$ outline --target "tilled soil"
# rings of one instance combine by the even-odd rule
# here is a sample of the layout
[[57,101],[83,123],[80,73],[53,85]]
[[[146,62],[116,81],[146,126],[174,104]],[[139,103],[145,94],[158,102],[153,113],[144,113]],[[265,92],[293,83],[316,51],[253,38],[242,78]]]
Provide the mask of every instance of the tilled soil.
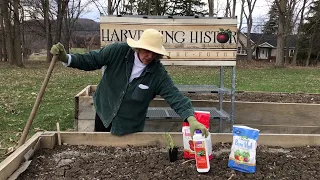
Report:
[[223,179],[227,180],[244,179],[286,179],[290,180],[301,179],[311,180],[312,179],[320,179],[320,147],[313,146],[290,148],[285,149],[280,147],[257,146],[256,173],[252,174],[242,173],[227,167],[231,144],[229,143],[220,143],[213,145],[214,157],[210,162],[211,168],[208,173],[201,174],[197,172],[194,160],[187,160],[183,159],[182,149],[179,150],[179,158],[177,161],[170,163],[166,149],[157,145],[137,147],[128,146],[127,148],[107,147],[75,146],[67,146],[69,145],[57,146],[54,150],[42,149],[36,153],[29,168],[17,179],[25,180],[48,179],[119,179],[124,180],[128,179],[132,180],[157,179],[200,179]]
[[[236,92],[235,95],[235,101],[257,102],[267,102],[288,103],[305,103],[316,104],[320,104],[320,94],[316,94],[296,93],[288,93],[256,92]],[[219,96],[217,94],[211,93],[197,94],[199,93],[185,93],[186,96],[190,97],[190,99],[199,100],[219,100]],[[224,95],[223,98],[224,101],[230,101],[230,95]]]

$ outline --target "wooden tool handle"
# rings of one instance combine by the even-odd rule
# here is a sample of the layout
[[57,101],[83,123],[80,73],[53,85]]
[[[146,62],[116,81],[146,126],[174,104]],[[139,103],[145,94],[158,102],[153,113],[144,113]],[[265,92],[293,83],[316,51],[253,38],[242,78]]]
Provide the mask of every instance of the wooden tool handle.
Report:
[[31,126],[38,109],[42,98],[49,80],[52,72],[54,68],[55,63],[56,63],[58,56],[54,55],[52,58],[50,65],[45,78],[43,82],[39,93],[37,96],[36,101],[30,114],[29,118],[23,131],[22,135],[18,144],[18,148],[19,147],[24,143],[29,132],[29,130]]

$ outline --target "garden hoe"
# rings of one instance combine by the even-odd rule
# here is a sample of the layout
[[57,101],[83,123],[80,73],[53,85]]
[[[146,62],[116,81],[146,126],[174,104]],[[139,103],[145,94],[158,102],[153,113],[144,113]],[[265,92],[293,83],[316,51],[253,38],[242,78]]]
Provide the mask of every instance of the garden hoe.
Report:
[[28,120],[22,134],[18,144],[18,146],[17,148],[24,144],[24,143],[29,132],[30,126],[31,126],[38,109],[42,98],[49,80],[55,64],[57,60],[58,56],[54,55],[52,58],[50,65],[45,78],[40,89],[40,91],[38,95],[37,96],[36,101],[31,112]]

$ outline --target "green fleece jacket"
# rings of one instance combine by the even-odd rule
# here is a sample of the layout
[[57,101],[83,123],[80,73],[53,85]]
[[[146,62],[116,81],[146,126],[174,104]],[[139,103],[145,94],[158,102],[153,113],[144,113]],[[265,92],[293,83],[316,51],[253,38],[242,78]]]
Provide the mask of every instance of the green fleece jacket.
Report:
[[[93,51],[83,54],[71,54],[71,60],[70,67],[88,71],[100,69],[104,66],[107,66],[101,80],[93,96],[94,104],[97,113],[107,128],[112,121],[111,133],[115,135],[123,135],[138,132],[142,132],[144,128],[147,111],[149,104],[156,95],[159,95],[165,99],[173,110],[184,120],[190,116],[194,116],[194,111],[190,99],[186,97],[175,87],[173,82],[165,68],[161,63],[159,59],[156,59],[146,66],[140,77],[136,78],[130,83],[129,80],[133,66],[134,60],[134,52],[125,42],[117,42],[104,47],[99,50]],[[140,88],[141,84],[149,88]]]

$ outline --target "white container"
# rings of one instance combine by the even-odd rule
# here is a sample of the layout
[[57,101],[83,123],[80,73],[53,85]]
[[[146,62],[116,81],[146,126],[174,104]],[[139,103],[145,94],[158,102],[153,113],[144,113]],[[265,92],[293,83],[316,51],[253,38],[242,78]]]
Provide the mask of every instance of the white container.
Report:
[[206,139],[203,135],[202,137],[202,133],[200,130],[196,130],[194,134],[193,138],[195,153],[196,167],[198,172],[200,173],[204,173],[209,171],[210,169],[210,163],[209,156],[208,145],[206,145]]

